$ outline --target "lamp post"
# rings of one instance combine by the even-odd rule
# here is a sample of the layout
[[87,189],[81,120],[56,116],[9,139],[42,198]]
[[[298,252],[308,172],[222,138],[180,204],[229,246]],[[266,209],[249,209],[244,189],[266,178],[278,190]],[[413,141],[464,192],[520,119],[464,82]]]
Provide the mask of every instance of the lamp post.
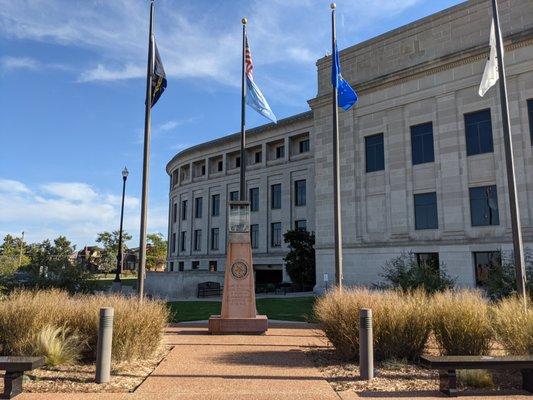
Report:
[[120,290],[121,286],[121,281],[120,277],[122,262],[123,254],[122,244],[123,222],[124,209],[125,191],[126,182],[129,172],[126,167],[122,170],[123,186],[122,190],[121,213],[120,221],[119,238],[117,258],[117,265],[115,278],[113,284],[114,288]]

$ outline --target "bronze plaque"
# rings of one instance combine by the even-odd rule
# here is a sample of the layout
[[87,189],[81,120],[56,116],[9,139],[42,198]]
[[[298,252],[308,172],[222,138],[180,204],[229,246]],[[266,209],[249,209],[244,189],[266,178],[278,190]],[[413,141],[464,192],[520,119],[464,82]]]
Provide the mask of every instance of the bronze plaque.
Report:
[[240,279],[239,280],[243,279],[247,276],[248,272],[248,267],[246,263],[242,260],[237,260],[232,264],[231,269],[232,276],[236,279]]

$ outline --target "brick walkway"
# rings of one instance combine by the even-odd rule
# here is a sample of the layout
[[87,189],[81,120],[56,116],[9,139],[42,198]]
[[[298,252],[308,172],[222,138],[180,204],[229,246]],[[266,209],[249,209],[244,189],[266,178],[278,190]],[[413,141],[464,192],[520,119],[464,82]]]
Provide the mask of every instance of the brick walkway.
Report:
[[[352,400],[361,398],[353,392],[335,392],[303,352],[309,346],[315,347],[325,345],[313,330],[305,325],[291,324],[273,325],[265,336],[208,336],[205,325],[185,325],[170,328],[165,340],[174,347],[167,357],[134,393],[70,394],[24,394],[16,398],[20,400],[60,400],[64,399],[81,400],[216,400],[282,400]],[[407,398],[428,399],[435,399],[436,393],[394,393],[366,393],[360,397],[379,399]],[[490,399],[526,399],[528,396],[497,396],[491,395]],[[485,397],[470,397],[477,400]]]

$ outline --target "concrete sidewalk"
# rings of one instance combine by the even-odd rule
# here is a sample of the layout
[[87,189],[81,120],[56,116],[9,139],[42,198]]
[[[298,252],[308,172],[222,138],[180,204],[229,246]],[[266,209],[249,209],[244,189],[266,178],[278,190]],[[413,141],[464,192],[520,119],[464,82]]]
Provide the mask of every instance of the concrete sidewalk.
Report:
[[[226,336],[212,336],[208,334],[206,324],[203,322],[186,324],[170,327],[165,338],[166,342],[175,347],[147,379],[137,389],[134,393],[72,393],[24,394],[16,398],[22,400],[61,400],[65,399],[80,400],[159,400],[242,400],[246,399],[269,400],[350,400],[363,398],[386,399],[432,399],[444,397],[435,392],[381,393],[377,392],[365,393],[359,396],[353,391],[335,392],[304,352],[306,348],[326,345],[313,327],[307,324],[273,323],[266,335],[257,336],[234,335]],[[473,399],[494,398],[515,400],[529,398],[522,395],[505,396],[499,395],[467,397]]]

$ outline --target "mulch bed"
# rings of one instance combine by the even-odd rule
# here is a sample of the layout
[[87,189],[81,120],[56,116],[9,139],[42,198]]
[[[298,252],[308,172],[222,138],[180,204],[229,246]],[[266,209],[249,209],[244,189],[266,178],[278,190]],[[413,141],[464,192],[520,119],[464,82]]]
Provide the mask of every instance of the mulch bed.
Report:
[[[167,355],[172,347],[163,345],[151,359],[130,362],[116,363],[112,365],[111,378],[110,382],[103,384],[97,384],[94,382],[95,376],[95,364],[81,364],[52,367],[46,367],[34,370],[25,375],[23,386],[25,392],[42,393],[48,392],[57,393],[76,392],[80,393],[109,392],[119,393],[132,392],[146,379]],[[3,380],[0,380],[0,389],[3,390]]]

